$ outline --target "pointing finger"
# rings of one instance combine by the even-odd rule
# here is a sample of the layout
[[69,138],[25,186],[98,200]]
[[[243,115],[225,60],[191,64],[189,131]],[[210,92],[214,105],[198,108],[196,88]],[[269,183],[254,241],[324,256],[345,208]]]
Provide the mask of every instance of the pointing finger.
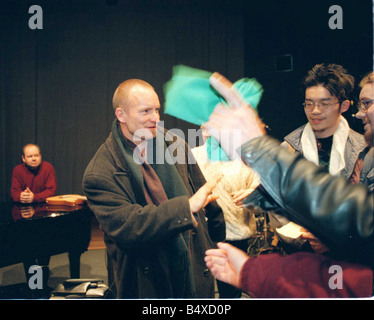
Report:
[[212,75],[209,79],[211,86],[216,89],[228,103],[231,107],[238,108],[243,107],[243,102],[230,81],[222,75],[216,72],[212,74]]

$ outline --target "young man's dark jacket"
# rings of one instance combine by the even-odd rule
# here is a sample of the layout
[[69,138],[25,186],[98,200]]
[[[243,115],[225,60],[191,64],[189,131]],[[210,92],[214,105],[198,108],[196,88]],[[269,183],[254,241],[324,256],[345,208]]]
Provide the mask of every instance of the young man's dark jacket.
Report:
[[[188,199],[205,183],[203,176],[191,153],[186,141],[159,127],[156,139],[164,139],[165,148],[172,150],[183,150],[182,161],[173,165],[154,166],[163,184],[165,191],[172,193],[178,188],[184,191],[157,206],[148,204],[145,198],[143,181],[140,165],[135,163],[130,152],[122,142],[120,138],[121,133],[115,120],[112,128],[112,132],[88,165],[83,178],[83,188],[88,200],[89,206],[97,218],[105,234],[104,238],[108,253],[110,270],[113,274],[117,294],[116,298],[167,298],[214,297],[214,279],[207,269],[204,261],[205,251],[214,246],[214,242],[223,241],[225,237],[225,224],[222,211],[215,201],[209,204],[197,214],[198,228],[193,227]],[[184,245],[188,250],[193,279],[188,278],[188,274],[175,274],[172,269],[181,267],[175,263],[180,245]],[[191,279],[192,287],[187,296],[180,296],[175,291],[175,285],[185,286]],[[185,240],[174,246],[175,240]]]

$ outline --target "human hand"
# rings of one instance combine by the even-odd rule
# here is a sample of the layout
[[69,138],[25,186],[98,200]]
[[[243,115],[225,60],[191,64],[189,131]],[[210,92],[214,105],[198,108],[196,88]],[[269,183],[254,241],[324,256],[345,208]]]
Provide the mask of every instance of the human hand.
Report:
[[35,213],[35,208],[32,206],[24,206],[26,207],[21,207],[21,216],[24,218],[28,218],[32,217]]
[[329,251],[328,247],[325,246],[321,241],[305,228],[301,228],[302,235],[301,233],[301,238],[308,240],[309,243],[314,252],[321,254]]
[[34,199],[34,193],[27,187],[22,193],[21,191],[20,198],[20,202],[23,203],[32,203]]
[[210,78],[210,83],[225,99],[229,106],[229,108],[221,104],[218,104],[210,117],[208,122],[202,126],[206,129],[209,135],[216,139],[220,144],[223,149],[231,159],[240,159],[240,153],[238,153],[238,148],[244,143],[252,139],[265,134],[265,126],[254,109],[241,99],[240,95],[236,91],[231,82],[223,76],[218,73],[214,73]]
[[225,243],[217,243],[218,249],[211,249],[206,251],[206,255],[204,259],[208,268],[210,269],[214,277],[221,281],[229,284],[239,288],[240,286],[240,273],[242,268],[244,264],[249,258],[247,254],[243,251],[229,244]]
[[255,189],[253,188],[250,188],[246,189],[242,189],[238,191],[231,193],[231,196],[235,205],[239,206],[240,207],[244,207],[244,205],[243,200],[249,196]]
[[207,182],[190,198],[189,197],[190,208],[192,213],[196,213],[197,212],[203,208],[210,202],[218,199],[219,198],[216,194],[215,196],[212,192],[220,180],[222,179],[223,175],[221,175],[213,179],[212,179]]

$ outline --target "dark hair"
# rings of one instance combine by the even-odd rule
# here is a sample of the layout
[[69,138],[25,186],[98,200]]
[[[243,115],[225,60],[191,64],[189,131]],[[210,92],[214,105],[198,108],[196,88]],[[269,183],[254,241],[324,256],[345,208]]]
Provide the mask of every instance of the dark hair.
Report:
[[336,96],[340,102],[346,100],[350,100],[350,96],[354,89],[354,83],[355,81],[353,76],[347,73],[347,72],[341,65],[333,64],[317,64],[310,70],[304,80],[304,85],[306,89],[310,87],[321,85],[329,91],[331,95]]

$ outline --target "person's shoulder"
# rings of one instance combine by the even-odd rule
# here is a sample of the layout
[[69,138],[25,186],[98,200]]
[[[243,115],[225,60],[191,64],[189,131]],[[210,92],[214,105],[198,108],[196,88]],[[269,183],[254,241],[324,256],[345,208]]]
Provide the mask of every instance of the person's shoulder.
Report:
[[[304,124],[293,131],[284,137],[284,142],[285,142],[295,150],[299,150],[300,149],[301,139],[303,132],[305,128],[306,124]],[[285,145],[287,145],[284,143],[282,144]]]
[[41,165],[46,169],[54,169],[54,166],[49,162],[42,160]]
[[284,137],[284,141],[285,140],[292,138],[301,137],[302,134],[306,125],[307,124],[305,124],[301,126],[291,132]]
[[118,168],[127,166],[120,148],[119,146],[111,134],[103,144],[102,143],[90,160],[85,170],[84,176],[91,175],[93,176],[98,175],[109,175],[120,169]]
[[24,170],[25,167],[24,163],[22,163],[17,165],[13,168],[13,172],[18,172]]
[[356,145],[357,146],[361,149],[364,149],[366,146],[367,145],[365,139],[363,135],[350,128],[348,138],[348,140],[352,142],[352,144]]
[[55,174],[55,169],[53,165],[49,162],[42,160],[40,167],[41,170],[38,172],[43,172],[47,174],[47,173],[50,174],[50,173],[55,175],[56,173]]
[[360,141],[364,141],[364,136],[360,133],[356,131],[351,128],[349,130],[349,135],[350,137],[354,137],[356,139]]

